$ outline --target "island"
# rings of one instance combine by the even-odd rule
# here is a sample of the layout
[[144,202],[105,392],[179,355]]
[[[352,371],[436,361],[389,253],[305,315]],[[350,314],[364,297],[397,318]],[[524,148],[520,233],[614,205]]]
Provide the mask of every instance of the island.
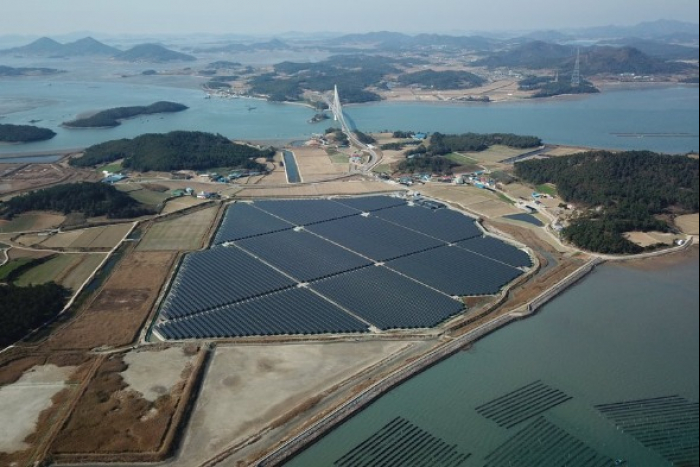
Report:
[[24,143],[49,140],[57,134],[52,130],[31,125],[0,124],[0,142],[13,143]]
[[63,126],[71,128],[109,128],[119,126],[121,120],[136,117],[142,115],[146,115],[162,113],[172,113],[186,110],[188,107],[182,104],[165,101],[160,101],[148,106],[140,106],[120,107],[104,110],[85,118],[81,118],[63,123]]

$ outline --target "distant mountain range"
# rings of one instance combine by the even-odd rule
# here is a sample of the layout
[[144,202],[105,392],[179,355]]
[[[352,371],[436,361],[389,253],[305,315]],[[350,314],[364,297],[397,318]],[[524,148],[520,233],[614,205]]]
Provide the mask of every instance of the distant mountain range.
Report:
[[45,57],[56,57],[60,58],[71,57],[98,56],[124,61],[141,62],[195,61],[195,57],[168,49],[158,44],[142,44],[125,51],[107,45],[91,37],[88,37],[71,42],[62,44],[50,38],[43,37],[26,45],[8,49],[0,50],[0,55],[40,56]]

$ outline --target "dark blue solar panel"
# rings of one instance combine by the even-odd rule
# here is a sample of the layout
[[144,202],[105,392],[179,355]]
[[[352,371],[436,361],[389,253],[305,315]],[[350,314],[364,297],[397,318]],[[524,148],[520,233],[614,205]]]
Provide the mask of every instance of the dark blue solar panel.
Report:
[[381,329],[410,328],[421,328],[435,326],[449,317],[462,311],[464,307],[462,303],[382,267],[372,266],[311,283],[311,287],[336,303]]
[[222,244],[222,243],[293,228],[293,225],[257,209],[248,203],[235,203],[228,208],[221,224],[215,236],[214,245]]
[[320,199],[315,200],[273,201],[256,201],[255,206],[269,213],[281,218],[298,226],[303,226],[326,221],[361,214],[358,210],[353,209],[330,200]]
[[159,333],[168,339],[245,337],[251,336],[311,334],[332,333],[361,333],[369,331],[367,325],[309,290],[302,288],[293,288],[236,304],[226,306],[185,318],[160,324],[155,328]]
[[496,238],[487,236],[485,237],[478,237],[455,244],[459,247],[475,253],[483,255],[514,267],[528,267],[532,266],[532,261],[529,255],[525,251]]
[[360,254],[378,261],[382,261],[441,246],[443,242],[413,231],[408,230],[375,217],[354,216],[329,222],[309,226],[308,230],[350,249]]
[[401,206],[375,212],[376,216],[382,219],[425,234],[447,242],[454,242],[483,235],[483,233],[476,224],[475,219],[449,209],[430,209],[418,206]]
[[387,263],[387,267],[391,268],[450,295],[464,296],[497,294],[500,288],[522,274],[521,270],[484,257],[458,247],[444,247],[393,260]]
[[366,196],[368,197],[346,198],[336,198],[333,200],[350,207],[365,212],[370,212],[400,206],[406,205],[406,201],[400,198],[388,196]]
[[295,285],[295,281],[278,272],[236,247],[218,247],[213,249],[188,254],[183,261],[174,280],[169,293],[163,305],[163,315],[169,318],[182,317],[201,311],[247,299]]
[[348,271],[372,264],[372,261],[366,259],[341,247],[327,241],[309,232],[291,230],[252,238],[236,242],[239,246],[264,260],[300,281],[305,282],[339,273]]

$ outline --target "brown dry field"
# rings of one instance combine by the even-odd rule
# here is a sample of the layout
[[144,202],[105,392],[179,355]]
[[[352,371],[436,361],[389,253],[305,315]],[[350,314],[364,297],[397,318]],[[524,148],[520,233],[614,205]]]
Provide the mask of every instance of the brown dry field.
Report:
[[202,248],[205,234],[209,231],[220,207],[216,206],[207,208],[169,220],[155,222],[147,231],[138,244],[137,251],[183,251],[196,250]]
[[43,212],[32,212],[19,215],[10,221],[0,219],[0,233],[4,233],[30,231],[37,231],[51,229],[58,227],[65,221],[66,217],[61,215]]
[[493,218],[511,214],[521,213],[523,211],[503,201],[496,195],[489,191],[466,185],[456,185],[448,184],[430,183],[417,188],[422,194],[449,202],[477,215],[489,218]]
[[697,213],[675,217],[674,221],[676,225],[682,232],[688,235],[699,235],[699,223],[700,215]]
[[123,224],[116,224],[107,226],[84,229],[82,234],[71,243],[69,247],[74,248],[97,249],[113,249],[124,237],[128,233],[132,227],[132,223],[125,223]]
[[71,244],[83,234],[84,230],[80,229],[81,230],[74,230],[65,232],[61,232],[48,237],[43,237],[42,246],[46,248],[67,248],[71,246]]
[[372,193],[383,193],[405,191],[404,187],[396,185],[392,186],[381,182],[373,181],[361,181],[351,180],[349,181],[339,181],[320,184],[289,185],[288,187],[271,187],[245,188],[236,194],[237,198],[291,197],[345,195],[356,195]]
[[622,235],[632,242],[642,247],[645,247],[661,243],[668,245],[672,245],[674,240],[676,237],[674,234],[658,232],[629,232]]
[[309,182],[326,179],[333,176],[342,175],[348,172],[349,164],[334,164],[324,149],[309,146],[305,147],[294,148],[292,152],[294,153],[303,182]]
[[[176,427],[173,418],[184,397],[190,393],[186,389],[201,360],[194,357],[203,355],[195,347],[186,351],[179,348],[160,350],[136,351],[124,354],[116,354],[106,357],[95,373],[70,416],[61,428],[51,446],[51,454],[58,462],[123,460],[128,459],[150,461],[157,460],[167,454]],[[149,377],[158,385],[157,392],[158,396],[150,401],[138,390],[149,383]],[[137,385],[138,389],[128,385],[127,381]],[[140,459],[139,454],[146,456]]]
[[11,260],[22,258],[42,258],[54,254],[50,251],[30,250],[26,250],[18,248],[12,248],[6,252],[7,256]]
[[162,215],[168,214],[182,210],[207,202],[207,200],[201,199],[191,196],[183,196],[169,200],[161,211]]
[[53,333],[47,340],[47,346],[52,349],[90,349],[98,347],[117,347],[131,344],[137,337],[156,300],[175,258],[176,254],[171,252],[146,252],[132,251],[125,256],[94,299],[75,319]]
[[83,181],[98,181],[102,176],[93,170],[85,169],[78,169],[62,164],[31,164],[15,172],[0,177],[0,194],[21,192],[49,186],[61,183],[65,183]]

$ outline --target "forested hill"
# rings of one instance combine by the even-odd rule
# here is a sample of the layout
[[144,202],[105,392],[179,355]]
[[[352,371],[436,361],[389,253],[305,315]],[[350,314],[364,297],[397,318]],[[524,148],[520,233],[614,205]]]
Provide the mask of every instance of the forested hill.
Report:
[[5,202],[0,204],[0,215],[7,218],[29,211],[52,211],[67,214],[77,212],[89,217],[101,216],[105,215],[111,218],[127,218],[136,217],[155,213],[126,194],[118,190],[110,184],[82,182],[60,185],[35,191],[12,198]]
[[68,292],[65,288],[54,283],[24,287],[19,287],[12,285],[0,285],[0,347],[4,347],[13,343],[24,336],[28,332],[53,317],[61,311],[67,300]]
[[698,212],[700,195],[699,182],[700,173],[698,159],[682,156],[671,156],[642,151],[615,153],[604,151],[593,151],[565,157],[524,161],[515,164],[516,174],[524,180],[533,184],[553,183],[564,200],[589,208],[583,216],[574,220],[563,232],[564,237],[584,249],[604,253],[638,253],[643,249],[623,238],[622,233],[638,230],[645,231],[657,230],[666,232],[671,228],[659,216]]
[[29,125],[0,124],[0,142],[31,142],[47,140],[53,138],[56,134],[53,130]]
[[104,110],[85,118],[81,118],[71,121],[62,123],[68,127],[115,127],[121,125],[120,120],[135,117],[141,115],[147,115],[161,113],[170,113],[183,111],[189,108],[182,104],[165,101],[160,101],[148,106],[138,106],[120,107]]
[[273,149],[262,150],[246,145],[233,143],[225,137],[208,133],[191,131],[176,131],[165,134],[145,134],[133,139],[123,139],[110,141],[89,147],[82,157],[71,159],[71,165],[84,167],[102,164],[122,159],[124,168],[143,171],[202,170],[221,167],[240,168],[264,170],[265,166],[256,162],[256,158],[270,158],[275,155]]

